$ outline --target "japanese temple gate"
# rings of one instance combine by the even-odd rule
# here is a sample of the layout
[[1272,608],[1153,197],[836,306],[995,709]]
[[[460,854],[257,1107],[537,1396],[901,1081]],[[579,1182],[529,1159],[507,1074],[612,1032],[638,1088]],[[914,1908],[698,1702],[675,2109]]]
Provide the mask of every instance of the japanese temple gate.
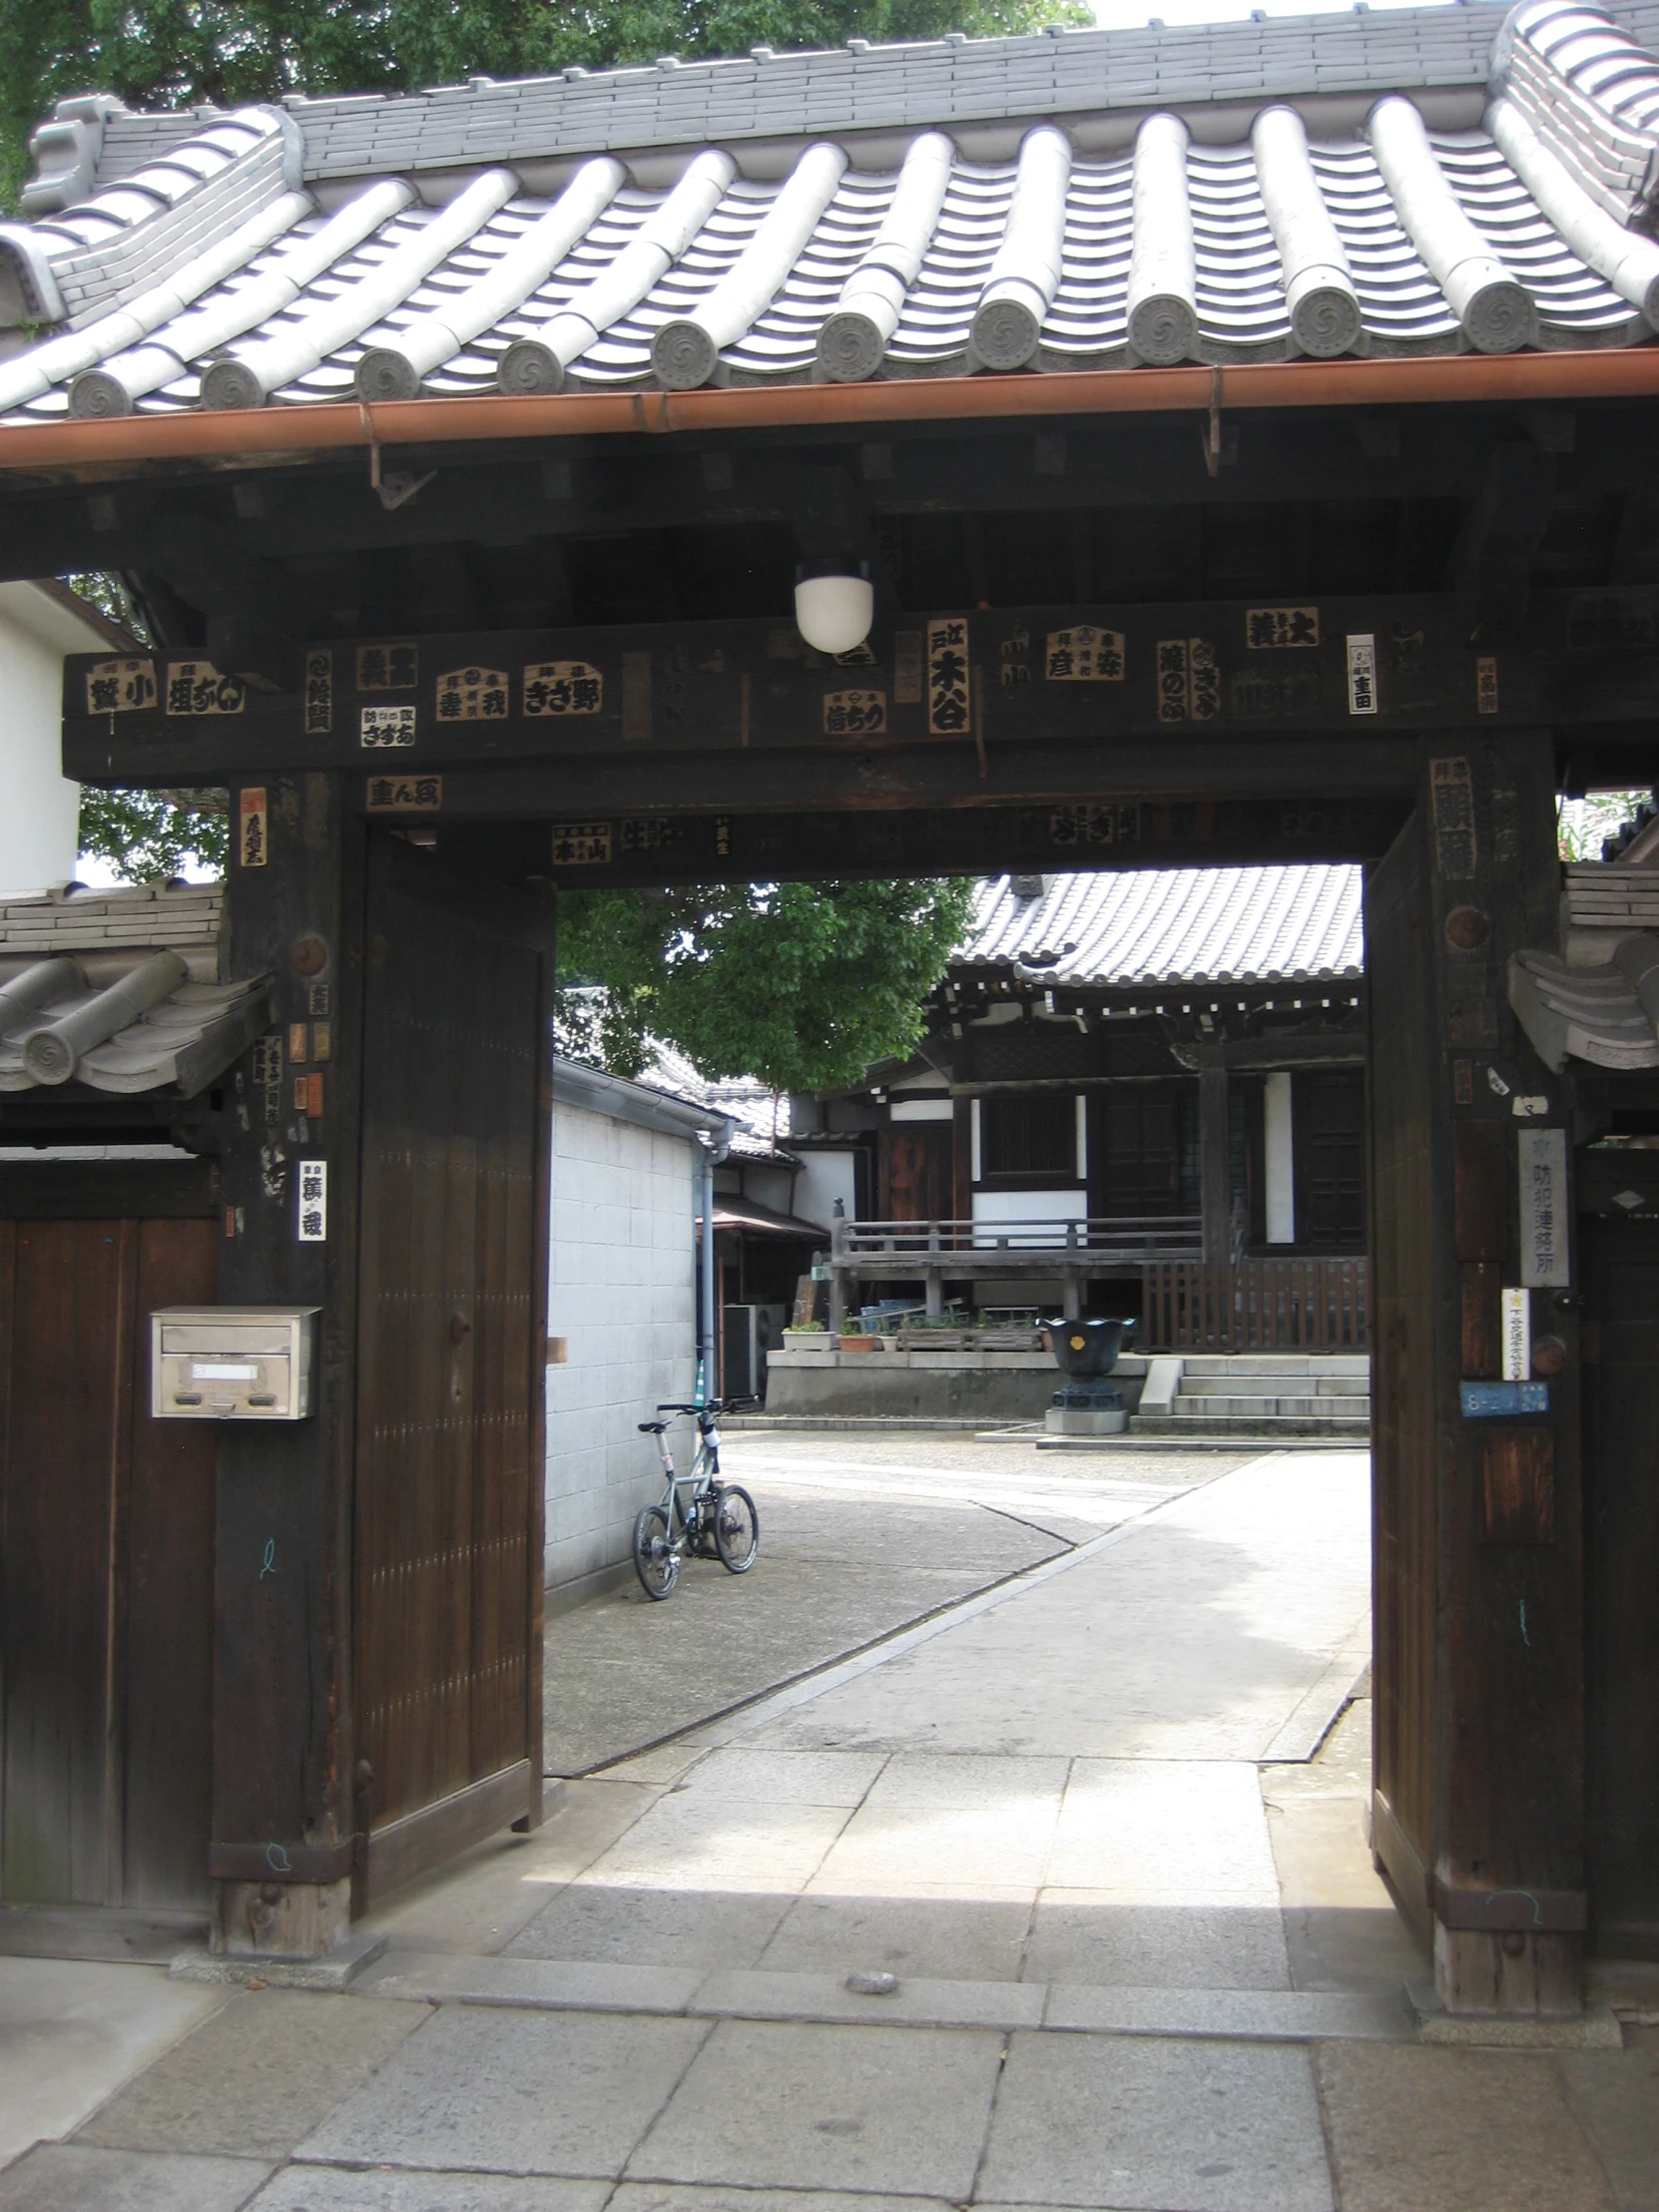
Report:
[[[321,1307],[316,1413],[284,1427],[230,1426],[218,1439],[211,1864],[221,1941],[326,1948],[350,1907],[540,1806],[541,1427],[552,921],[561,888],[719,879],[1317,859],[1367,863],[1377,1601],[1375,1847],[1454,2008],[1571,2010],[1586,1944],[1659,1947],[1659,1725],[1631,1688],[1655,1669],[1651,1359],[1659,1327],[1652,1221],[1596,1221],[1593,1275],[1577,1255],[1574,1147],[1604,1105],[1582,1074],[1545,1068],[1509,1010],[1507,962],[1556,935],[1556,793],[1654,781],[1659,690],[1659,350],[1551,337],[1548,348],[1388,358],[1204,360],[979,373],[679,388],[671,348],[652,388],[263,399],[263,386],[156,411],[94,410],[0,425],[4,573],[116,567],[143,580],[155,647],[68,668],[65,771],[90,783],[230,790],[229,972],[271,978],[272,1025],[191,1117],[192,1143],[221,1160],[220,1300]],[[869,639],[835,663],[806,645],[789,611],[796,565],[832,561],[874,580]],[[1503,1383],[1498,1298],[1527,1289],[1536,1380]],[[1616,1111],[1659,1130],[1659,1081],[1632,1077]]]

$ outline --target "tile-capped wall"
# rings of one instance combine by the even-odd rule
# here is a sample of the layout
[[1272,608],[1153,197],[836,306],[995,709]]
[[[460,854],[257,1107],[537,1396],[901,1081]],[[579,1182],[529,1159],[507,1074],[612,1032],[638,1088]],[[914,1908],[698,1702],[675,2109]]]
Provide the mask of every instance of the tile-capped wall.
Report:
[[[546,1572],[549,1591],[567,1592],[627,1560],[638,1508],[661,1493],[655,1441],[636,1430],[661,1399],[690,1398],[694,1383],[695,1305],[694,1143],[558,1102],[554,1105],[548,1334],[568,1341],[568,1361],[547,1369]],[[681,1421],[675,1440],[677,1460],[685,1458],[689,1424]]]

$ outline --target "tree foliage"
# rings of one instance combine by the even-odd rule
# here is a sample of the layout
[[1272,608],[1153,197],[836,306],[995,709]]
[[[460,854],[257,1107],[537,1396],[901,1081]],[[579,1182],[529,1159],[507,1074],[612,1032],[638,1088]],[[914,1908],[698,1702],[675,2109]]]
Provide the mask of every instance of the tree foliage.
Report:
[[562,895],[559,904],[559,958],[567,1048],[620,1074],[639,1073],[651,1034],[677,1045],[709,1076],[753,1074],[778,1091],[824,1088],[853,1081],[872,1060],[907,1054],[922,1032],[922,1006],[965,934],[971,909],[972,884],[959,878],[701,886],[661,893],[602,891]]
[[475,74],[512,78],[560,69],[744,54],[759,43],[782,50],[833,46],[856,34],[878,42],[936,37],[952,29],[981,34],[1029,30],[1050,22],[1091,23],[1094,15],[1080,0],[0,0],[0,178],[10,204],[28,174],[27,135],[60,97],[95,90],[115,92],[136,108],[271,100],[290,92],[392,91],[460,81]]
[[83,786],[79,822],[80,854],[104,860],[124,883],[165,881],[188,872],[224,871],[228,845],[228,826],[224,794],[165,794],[128,790],[110,791]]

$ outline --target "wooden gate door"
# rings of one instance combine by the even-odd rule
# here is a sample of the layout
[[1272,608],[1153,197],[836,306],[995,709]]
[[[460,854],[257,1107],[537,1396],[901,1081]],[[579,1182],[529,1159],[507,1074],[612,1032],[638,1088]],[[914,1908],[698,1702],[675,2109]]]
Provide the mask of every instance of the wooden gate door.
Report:
[[0,1895],[8,1905],[115,1906],[204,1915],[209,1901],[215,1427],[151,1419],[148,1407],[149,1313],[159,1306],[215,1303],[219,1249],[214,1219],[6,1219],[0,1220],[0,1605],[3,1634],[3,1819],[0,1823]]
[[366,927],[354,1589],[357,1782],[365,1901],[507,1824],[540,1818],[542,1409],[547,1208],[544,1062],[550,958],[514,932],[507,902],[446,882],[435,861],[385,836],[371,846]]
[[1583,1217],[1585,1446],[1586,1636],[1590,1892],[1598,1950],[1614,1956],[1659,1957],[1659,1610],[1652,1595],[1659,1580],[1659,1222]]

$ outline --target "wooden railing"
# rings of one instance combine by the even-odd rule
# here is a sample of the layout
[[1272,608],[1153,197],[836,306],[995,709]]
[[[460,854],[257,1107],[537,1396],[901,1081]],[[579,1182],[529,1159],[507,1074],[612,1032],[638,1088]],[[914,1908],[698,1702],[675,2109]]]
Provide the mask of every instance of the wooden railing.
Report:
[[1310,1351],[1364,1353],[1370,1349],[1367,1259],[1355,1257],[1324,1259],[1267,1258],[1242,1261],[1239,1265],[1149,1264],[1143,1270],[1142,1324],[1134,1342],[1136,1351],[1211,1353]]
[[873,1273],[878,1263],[906,1263],[918,1272],[957,1260],[980,1272],[996,1272],[997,1263],[1027,1269],[1050,1264],[1084,1264],[1095,1270],[1197,1259],[1202,1252],[1202,1224],[1199,1216],[1166,1216],[980,1221],[834,1222],[830,1263],[850,1273]]

